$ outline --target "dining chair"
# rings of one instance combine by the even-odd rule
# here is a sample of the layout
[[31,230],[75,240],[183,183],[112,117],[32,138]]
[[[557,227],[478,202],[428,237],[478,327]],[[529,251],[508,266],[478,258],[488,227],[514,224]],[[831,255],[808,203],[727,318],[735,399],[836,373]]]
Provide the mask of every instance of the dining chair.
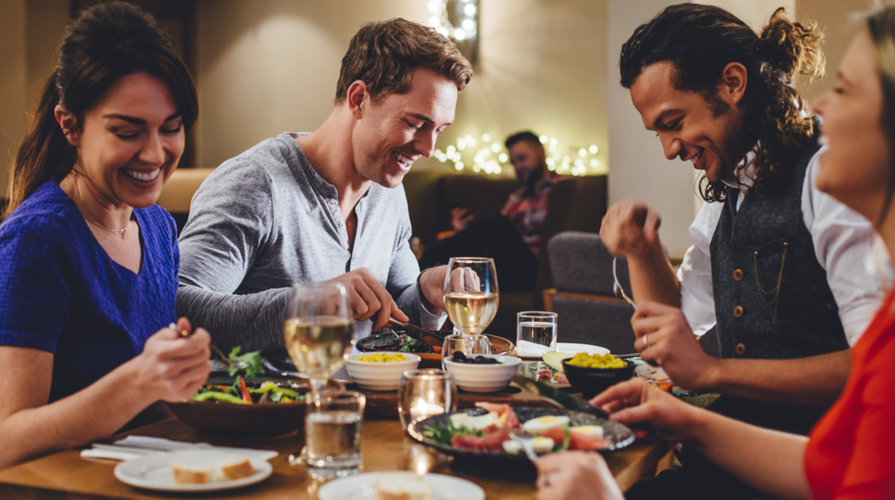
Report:
[[[546,310],[558,313],[558,341],[595,344],[605,347],[615,354],[633,353],[635,337],[630,322],[634,310],[627,302],[615,296],[613,289],[612,255],[606,249],[597,233],[568,231],[557,234],[548,242],[550,266],[553,288],[544,290],[544,302]],[[626,260],[618,259],[617,272],[620,284],[630,297],[631,293]]]

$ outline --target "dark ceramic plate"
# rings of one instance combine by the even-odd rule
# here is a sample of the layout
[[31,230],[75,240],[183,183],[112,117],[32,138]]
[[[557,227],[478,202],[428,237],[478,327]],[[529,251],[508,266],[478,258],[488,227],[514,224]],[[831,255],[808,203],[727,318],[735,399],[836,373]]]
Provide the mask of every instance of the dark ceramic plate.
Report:
[[[184,423],[202,432],[222,437],[239,438],[263,438],[286,434],[298,430],[303,433],[306,405],[304,401],[293,403],[261,404],[246,405],[208,402],[189,401],[182,403],[168,403],[169,408]],[[258,386],[268,380],[301,393],[310,392],[309,381],[300,379],[295,380],[282,377],[270,376],[248,379],[247,386]],[[232,385],[234,379],[223,373],[212,373],[206,384]],[[344,390],[344,385],[330,379],[328,389]]]
[[[445,427],[451,415],[458,413],[467,413],[471,415],[479,415],[487,413],[483,408],[466,410],[438,415],[420,421],[411,426],[408,432],[411,438],[420,443],[437,449],[441,452],[459,458],[492,463],[501,462],[506,466],[530,466],[530,462],[524,454],[515,455],[506,453],[479,452],[456,448],[438,443],[430,438],[425,437],[424,432],[425,427],[440,425]],[[611,444],[605,451],[614,451],[630,445],[635,439],[632,431],[623,424],[604,419],[592,414],[565,410],[557,408],[532,408],[524,407],[514,409],[521,423],[544,415],[566,415],[570,417],[570,422],[573,426],[594,424],[602,426],[605,438],[609,440]]]

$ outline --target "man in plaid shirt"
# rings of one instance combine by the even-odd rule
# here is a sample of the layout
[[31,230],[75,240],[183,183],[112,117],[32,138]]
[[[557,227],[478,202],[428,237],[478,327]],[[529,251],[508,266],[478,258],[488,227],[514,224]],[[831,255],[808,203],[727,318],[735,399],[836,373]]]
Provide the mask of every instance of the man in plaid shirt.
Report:
[[534,255],[538,255],[539,245],[547,212],[550,194],[554,185],[560,178],[546,168],[545,151],[537,136],[528,130],[511,136],[504,142],[509,152],[509,158],[515,169],[517,177],[524,186],[510,195],[501,213],[511,221]]
[[420,259],[421,269],[446,264],[449,257],[458,255],[494,257],[502,290],[506,292],[533,290],[536,286],[538,263],[537,256],[550,194],[554,185],[560,178],[547,169],[544,149],[536,135],[529,131],[513,134],[505,143],[518,178],[523,186],[510,195],[500,214],[494,213],[475,218],[461,205],[452,206],[452,223],[454,230],[428,247]]

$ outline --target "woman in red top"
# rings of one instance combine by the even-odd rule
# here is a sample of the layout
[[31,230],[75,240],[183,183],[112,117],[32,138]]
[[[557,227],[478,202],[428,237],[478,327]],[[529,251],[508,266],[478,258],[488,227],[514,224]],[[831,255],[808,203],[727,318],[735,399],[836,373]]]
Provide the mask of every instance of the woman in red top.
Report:
[[[614,386],[590,401],[610,412],[612,421],[652,426],[660,437],[672,442],[683,442],[745,482],[776,497],[828,499],[895,499],[895,425],[892,421],[895,411],[895,379],[892,375],[892,361],[895,356],[895,292],[891,292],[852,352],[852,370],[842,395],[807,438],[753,426],[693,407],[643,382],[633,381]],[[824,119],[822,134],[829,144],[816,179],[817,186],[872,221],[891,257],[895,257],[895,28],[895,6],[868,17],[866,31],[858,36],[851,46],[838,73],[839,85],[815,104],[816,110]],[[549,456],[539,460],[539,498],[580,500],[592,498],[623,498],[600,454],[574,452]]]

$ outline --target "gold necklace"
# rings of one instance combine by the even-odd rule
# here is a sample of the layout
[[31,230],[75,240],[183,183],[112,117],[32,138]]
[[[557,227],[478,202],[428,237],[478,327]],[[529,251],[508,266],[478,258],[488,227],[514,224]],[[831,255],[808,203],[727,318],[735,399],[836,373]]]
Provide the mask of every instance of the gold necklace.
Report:
[[127,227],[121,229],[117,229],[109,228],[99,223],[88,217],[82,213],[82,214],[87,221],[102,229],[122,235],[126,232]]

